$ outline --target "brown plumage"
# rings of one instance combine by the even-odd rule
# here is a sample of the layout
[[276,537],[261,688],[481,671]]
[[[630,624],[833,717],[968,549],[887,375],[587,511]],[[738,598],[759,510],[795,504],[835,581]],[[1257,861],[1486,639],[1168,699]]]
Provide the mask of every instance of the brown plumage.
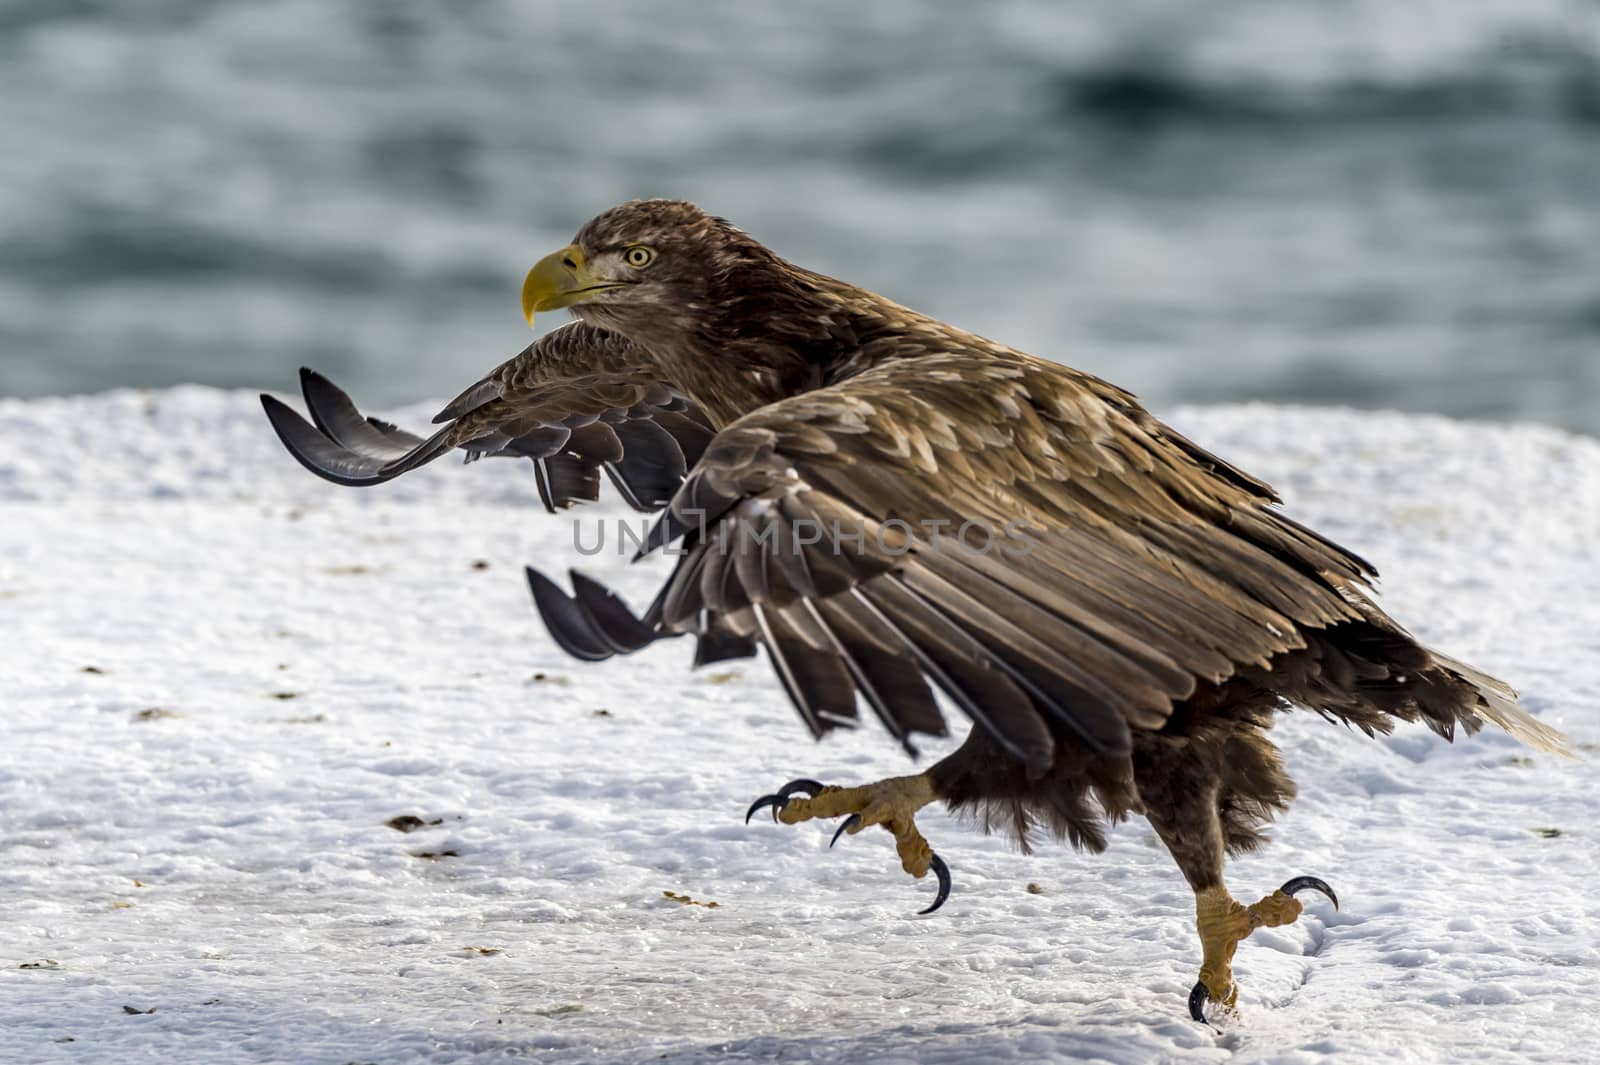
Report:
[[[1115,385],[940,323],[852,285],[791,266],[735,227],[686,203],[644,200],[606,211],[530,274],[524,309],[569,306],[580,321],[546,335],[447,406],[427,440],[361,417],[339,390],[310,372],[303,383],[316,428],[270,397],[267,412],[290,450],[315,473],[348,484],[377,484],[452,449],[531,457],[547,507],[595,498],[603,470],[637,508],[664,509],[652,545],[679,540],[685,552],[656,600],[638,619],[595,583],[578,578],[573,596],[533,573],[535,597],[553,635],[570,652],[596,660],[675,634],[695,637],[699,663],[765,649],[802,719],[816,736],[872,713],[910,751],[914,734],[946,732],[937,692],[976,723],[962,748],[927,771],[935,795],[1028,845],[1037,830],[1100,851],[1105,819],[1145,813],[1198,894],[1221,887],[1223,854],[1256,848],[1262,827],[1295,793],[1267,731],[1276,713],[1302,706],[1371,734],[1419,720],[1447,739],[1491,722],[1539,749],[1560,750],[1560,736],[1522,711],[1505,685],[1420,645],[1371,601],[1369,563],[1283,515],[1272,489],[1175,432]],[[1230,986],[1218,976],[1206,984],[1217,998]]]

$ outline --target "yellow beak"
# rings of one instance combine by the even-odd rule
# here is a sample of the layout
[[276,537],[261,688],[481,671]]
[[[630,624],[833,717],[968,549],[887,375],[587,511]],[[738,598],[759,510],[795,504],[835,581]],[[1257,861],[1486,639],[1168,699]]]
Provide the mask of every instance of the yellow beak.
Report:
[[536,313],[567,307],[580,302],[592,294],[623,286],[626,282],[613,282],[595,278],[587,269],[581,248],[574,244],[543,257],[527,274],[522,289],[522,309],[531,327]]

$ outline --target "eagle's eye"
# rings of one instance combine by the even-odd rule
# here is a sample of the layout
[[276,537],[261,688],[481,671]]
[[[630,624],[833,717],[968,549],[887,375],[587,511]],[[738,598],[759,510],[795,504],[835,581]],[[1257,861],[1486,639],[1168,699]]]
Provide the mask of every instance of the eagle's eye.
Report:
[[657,254],[652,248],[644,245],[633,245],[624,252],[624,260],[627,265],[635,269],[642,269],[647,267],[655,261]]

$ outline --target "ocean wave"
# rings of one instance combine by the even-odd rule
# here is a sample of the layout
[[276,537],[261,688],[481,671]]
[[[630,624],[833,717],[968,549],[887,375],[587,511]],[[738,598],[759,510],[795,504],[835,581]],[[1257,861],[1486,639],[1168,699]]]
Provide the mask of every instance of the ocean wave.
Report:
[[1052,76],[1049,93],[1061,115],[1124,128],[1193,123],[1249,124],[1397,122],[1513,118],[1600,125],[1600,59],[1578,48],[1553,45],[1545,48],[1526,48],[1509,60],[1503,53],[1455,68],[1412,77],[1383,79],[1352,73],[1314,84],[1270,79],[1261,72],[1253,79],[1190,71],[1168,56],[1124,56]]

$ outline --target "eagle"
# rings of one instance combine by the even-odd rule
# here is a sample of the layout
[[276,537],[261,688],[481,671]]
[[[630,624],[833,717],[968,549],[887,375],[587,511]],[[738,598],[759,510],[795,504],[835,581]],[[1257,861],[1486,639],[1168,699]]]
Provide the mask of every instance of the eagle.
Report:
[[915,735],[946,736],[951,708],[972,722],[960,748],[919,773],[848,787],[792,780],[752,804],[785,824],[842,817],[833,839],[877,825],[892,833],[905,872],[939,882],[931,913],[950,893],[950,871],[916,826],[915,813],[937,800],[1028,847],[1041,834],[1095,853],[1106,848],[1106,824],[1144,815],[1193,889],[1202,959],[1189,1010],[1235,1009],[1234,950],[1255,928],[1293,923],[1308,889],[1338,900],[1325,880],[1299,875],[1252,904],[1235,900],[1224,882],[1224,858],[1261,847],[1264,824],[1287,809],[1297,790],[1268,734],[1277,715],[1301,708],[1372,735],[1418,720],[1447,741],[1491,723],[1537,750],[1566,754],[1563,736],[1522,709],[1509,685],[1419,643],[1373,601],[1371,564],[1285,514],[1273,489],[1156,419],[1132,394],[1094,376],[980,337],[853,285],[789,263],[732,224],[684,201],[640,200],[613,207],[583,225],[571,244],[537,261],[521,287],[524,316],[565,308],[576,320],[543,335],[446,405],[425,437],[361,414],[347,395],[315,371],[301,370],[308,420],[272,395],[261,396],[269,420],[289,452],[316,475],[342,485],[376,486],[452,451],[531,459],[540,498],[551,513],[598,497],[603,478],[634,508],[659,514],[639,554],[672,548],[678,562],[643,613],[575,570],[568,589],[531,567],[527,574],[536,607],[555,642],[581,660],[604,660],[670,637],[693,637],[697,665],[763,652],[811,735],[857,725],[866,709],[913,756]]

